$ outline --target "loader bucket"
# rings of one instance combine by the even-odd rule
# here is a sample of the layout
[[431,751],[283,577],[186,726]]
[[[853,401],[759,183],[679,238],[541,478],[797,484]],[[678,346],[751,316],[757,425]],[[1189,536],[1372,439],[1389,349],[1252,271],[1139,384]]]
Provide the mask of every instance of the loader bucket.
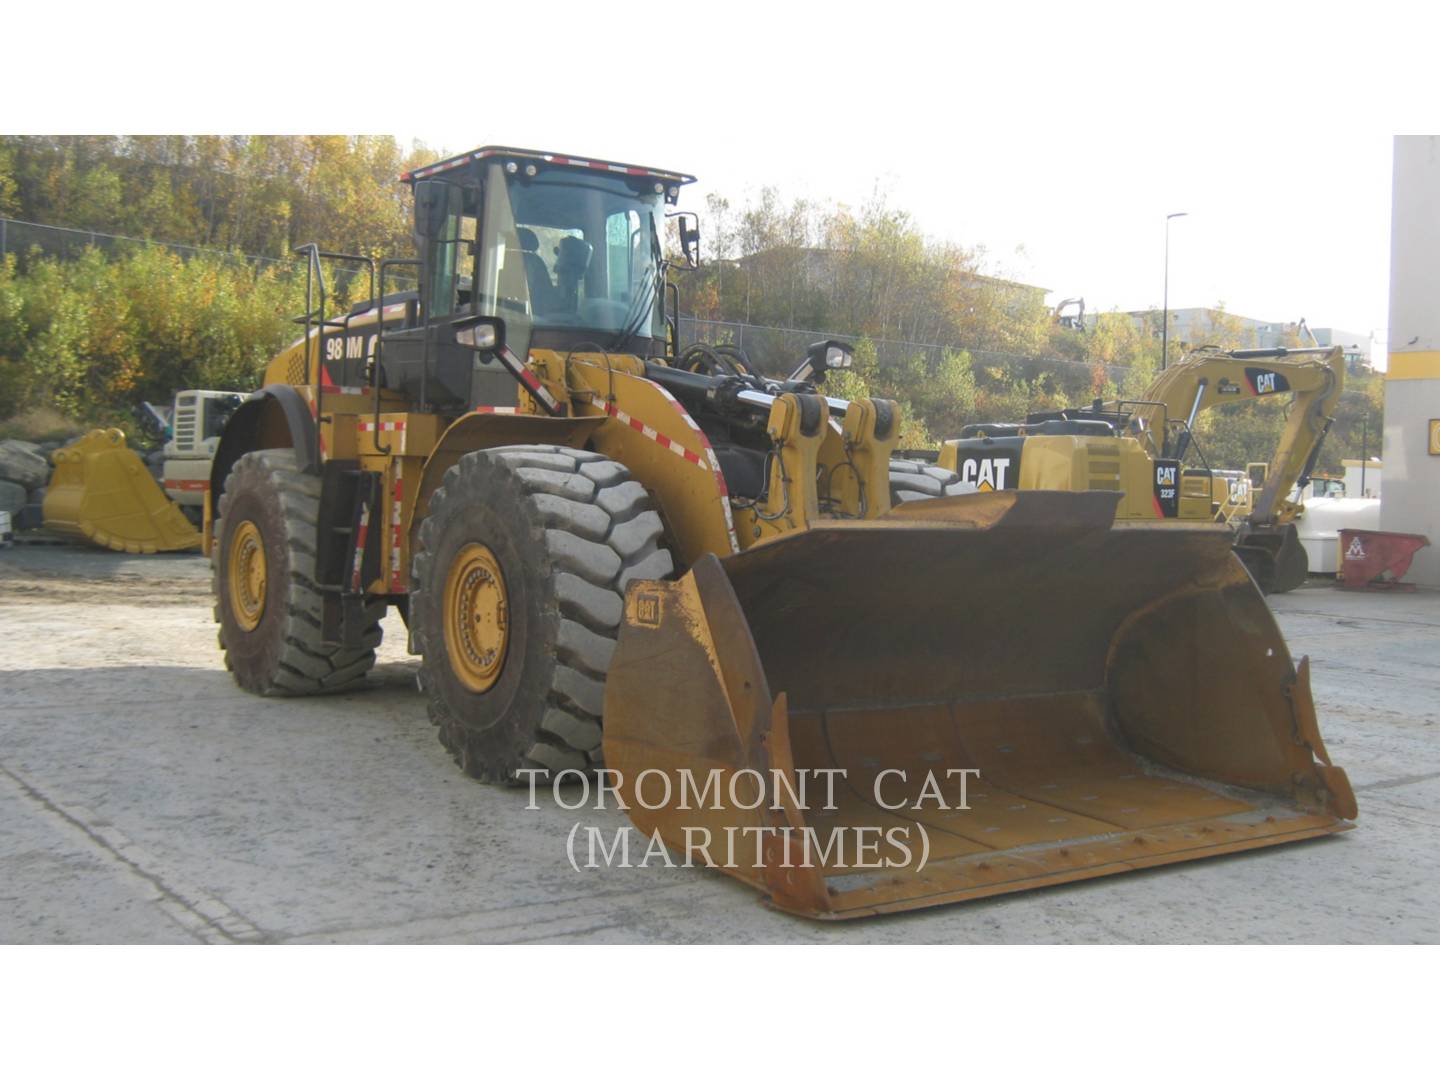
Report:
[[199,549],[202,537],[154,480],[137,453],[126,446],[124,434],[119,429],[95,430],[51,455],[55,467],[42,507],[43,523],[49,530],[120,552],[149,553]]
[[1226,526],[1115,522],[1113,494],[1036,491],[962,496],[907,504],[878,521],[831,521],[722,559],[706,555],[678,581],[632,583],[607,684],[603,757],[634,825],[695,865],[714,865],[764,891],[776,907],[816,918],[845,918],[949,903],[1319,836],[1345,829],[1357,810],[1345,773],[1330,764],[1317,729],[1305,660],[1294,666],[1266,603],[1232,551]]

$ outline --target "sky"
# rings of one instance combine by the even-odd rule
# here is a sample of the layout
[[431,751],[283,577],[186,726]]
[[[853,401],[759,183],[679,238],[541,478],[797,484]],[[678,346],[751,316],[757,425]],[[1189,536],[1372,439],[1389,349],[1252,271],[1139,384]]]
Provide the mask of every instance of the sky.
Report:
[[[703,237],[705,196],[716,191],[739,203],[771,184],[785,196],[858,205],[878,189],[934,238],[985,248],[985,270],[1051,289],[1050,303],[1081,296],[1090,310],[1159,308],[1164,300],[1166,215],[1186,212],[1170,224],[1169,301],[1171,308],[1223,305],[1233,313],[1270,321],[1306,321],[1384,340],[1388,300],[1391,137],[1384,133],[1347,138],[1344,156],[1322,162],[1280,157],[1265,143],[1236,148],[1233,132],[1189,139],[1183,163],[1162,152],[1147,155],[1148,143],[1120,148],[1098,130],[976,134],[967,144],[862,155],[838,168],[785,137],[747,139],[745,159],[707,139],[664,156],[629,139],[602,146],[585,124],[561,116],[549,124],[530,121],[523,130],[486,132],[482,139],[677,169],[700,177],[682,196],[680,208],[701,211]],[[458,149],[467,144],[466,131],[425,133],[424,142]]]
[[[986,249],[988,270],[1052,289],[1051,302],[1082,296],[1090,310],[1147,308],[1162,303],[1166,214],[1187,212],[1171,224],[1169,304],[1173,307],[1224,305],[1235,314],[1374,334],[1383,358],[1388,304],[1391,145],[1394,132],[1437,130],[1440,112],[1430,52],[1440,26],[1435,5],[1391,3],[1119,2],[994,4],[885,2],[671,4],[648,7],[564,2],[500,7],[433,0],[402,35],[393,5],[356,0],[308,46],[275,28],[320,25],[325,7],[253,0],[244,20],[202,11],[183,23],[155,18],[138,37],[133,9],[97,8],[85,22],[67,28],[67,53],[85,80],[58,80],[41,55],[18,51],[0,74],[0,131],[383,132],[456,151],[492,142],[675,168],[701,177],[680,204],[702,212],[707,191],[738,201],[770,184],[785,196],[859,205],[878,187],[928,235]],[[45,31],[46,13],[31,6],[14,15],[16,40]],[[376,52],[377,35],[403,47]]]

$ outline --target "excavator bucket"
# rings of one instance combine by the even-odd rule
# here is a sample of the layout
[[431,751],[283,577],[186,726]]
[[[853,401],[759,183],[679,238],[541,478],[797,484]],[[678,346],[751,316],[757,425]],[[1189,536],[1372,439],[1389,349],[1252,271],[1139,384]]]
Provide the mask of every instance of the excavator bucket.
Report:
[[638,828],[693,865],[713,865],[759,888],[780,909],[818,918],[846,918],[943,904],[1314,837],[1349,828],[1357,808],[1344,771],[1331,765],[1318,733],[1305,659],[1295,666],[1262,596],[1233,553],[1225,526],[1114,522],[1114,494],[1034,491],[963,496],[907,503],[876,522],[824,522],[721,560],[706,555],[678,581],[632,583],[606,688],[604,750],[608,778]]
[[119,429],[95,430],[51,455],[55,468],[42,507],[44,524],[49,530],[120,552],[151,553],[199,549],[201,536],[154,480],[137,453],[127,447],[124,435]]

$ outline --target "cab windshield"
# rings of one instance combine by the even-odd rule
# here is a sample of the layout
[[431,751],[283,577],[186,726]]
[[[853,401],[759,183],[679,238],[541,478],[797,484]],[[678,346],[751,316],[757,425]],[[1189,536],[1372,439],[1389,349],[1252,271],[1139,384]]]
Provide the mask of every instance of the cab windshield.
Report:
[[596,345],[613,348],[622,338],[663,340],[665,335],[658,266],[664,222],[664,201],[651,178],[547,168],[534,177],[508,172],[500,162],[490,163],[484,177],[484,220],[479,232],[485,246],[479,253],[475,312],[504,318],[509,339],[517,345],[530,339],[532,331],[558,330],[583,332]]

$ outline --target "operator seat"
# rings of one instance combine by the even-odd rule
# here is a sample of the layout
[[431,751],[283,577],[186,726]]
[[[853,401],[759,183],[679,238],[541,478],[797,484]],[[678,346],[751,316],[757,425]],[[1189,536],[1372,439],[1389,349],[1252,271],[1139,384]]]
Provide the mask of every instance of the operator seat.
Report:
[[578,308],[578,295],[580,283],[588,270],[594,246],[579,237],[566,235],[562,237],[556,248],[556,274],[561,309],[567,312],[576,312]]
[[556,312],[560,306],[560,297],[549,271],[538,252],[539,241],[537,236],[531,229],[521,226],[515,230],[521,252],[527,278],[532,308],[535,313],[541,315]]

